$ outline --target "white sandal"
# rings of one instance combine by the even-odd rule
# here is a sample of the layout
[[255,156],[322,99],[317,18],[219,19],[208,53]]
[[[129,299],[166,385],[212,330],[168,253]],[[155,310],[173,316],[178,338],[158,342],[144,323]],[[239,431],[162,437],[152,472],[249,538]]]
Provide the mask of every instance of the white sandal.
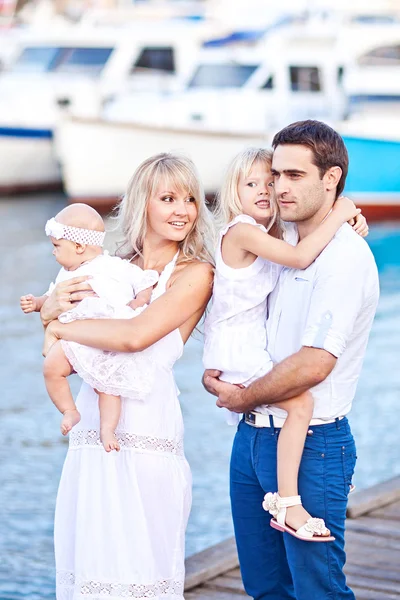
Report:
[[300,496],[287,497],[281,498],[278,493],[272,493],[270,492],[265,495],[264,500],[262,505],[265,510],[270,513],[273,517],[270,522],[271,526],[279,531],[286,532],[301,540],[312,542],[330,542],[336,539],[330,535],[330,530],[326,527],[323,519],[310,517],[303,526],[296,530],[286,524],[286,516],[287,508],[302,504]]

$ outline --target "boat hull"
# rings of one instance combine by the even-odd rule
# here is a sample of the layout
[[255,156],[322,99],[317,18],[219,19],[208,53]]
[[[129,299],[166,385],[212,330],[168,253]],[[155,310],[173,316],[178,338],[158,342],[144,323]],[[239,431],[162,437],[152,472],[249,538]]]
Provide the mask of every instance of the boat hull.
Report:
[[400,139],[381,139],[370,136],[342,135],[349,154],[349,171],[346,183],[345,193],[355,200],[368,220],[373,221],[400,219]]
[[198,130],[165,129],[142,125],[126,124],[119,124],[103,121],[69,119],[61,122],[56,131],[55,138],[56,152],[61,163],[65,190],[71,201],[84,201],[100,209],[105,209],[115,204],[124,192],[135,169],[142,161],[152,155],[162,152],[171,152],[182,153],[192,158],[198,169],[206,194],[211,195],[219,188],[228,162],[238,152],[248,145],[267,146],[271,140],[264,136],[251,135],[210,133]]
[[[68,118],[56,130],[56,151],[61,162],[65,189],[71,202],[85,202],[104,212],[110,210],[120,199],[135,168],[147,157],[163,151],[181,152],[191,157],[197,166],[207,195],[211,198],[219,188],[228,162],[238,152],[247,146],[268,146],[271,142],[272,135],[259,135],[234,134],[196,130],[167,129],[137,124],[122,124],[96,120]],[[400,142],[345,135],[344,139],[350,155],[350,167],[345,192],[356,201],[369,221],[400,219]]]
[[62,186],[61,171],[54,155],[52,131],[47,129],[34,129],[10,127],[0,127],[0,195],[29,192],[59,190]]

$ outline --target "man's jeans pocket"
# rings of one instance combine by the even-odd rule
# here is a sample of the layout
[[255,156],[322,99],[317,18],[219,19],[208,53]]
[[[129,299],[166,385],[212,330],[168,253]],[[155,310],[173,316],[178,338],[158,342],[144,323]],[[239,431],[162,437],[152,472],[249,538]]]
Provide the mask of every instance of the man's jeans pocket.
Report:
[[349,493],[352,482],[353,477],[357,458],[354,444],[349,445],[341,447],[342,461],[343,474],[344,488],[345,494]]

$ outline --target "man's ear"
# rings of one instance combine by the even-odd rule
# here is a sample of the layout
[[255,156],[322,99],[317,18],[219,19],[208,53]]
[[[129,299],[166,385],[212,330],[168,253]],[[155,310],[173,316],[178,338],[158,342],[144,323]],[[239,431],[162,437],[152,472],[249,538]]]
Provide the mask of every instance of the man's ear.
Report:
[[76,250],[77,254],[82,254],[84,253],[86,249],[86,245],[85,244],[75,243],[76,247]]
[[323,178],[326,191],[331,191],[336,188],[341,178],[342,174],[342,169],[338,166],[333,166],[326,171]]

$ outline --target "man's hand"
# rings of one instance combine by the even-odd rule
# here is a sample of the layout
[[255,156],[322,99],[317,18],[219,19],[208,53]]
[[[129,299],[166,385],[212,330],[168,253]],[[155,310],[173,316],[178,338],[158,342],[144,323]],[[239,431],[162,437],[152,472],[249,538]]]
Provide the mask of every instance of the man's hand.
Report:
[[224,407],[234,412],[242,413],[247,409],[243,404],[243,387],[218,380],[221,373],[220,371],[208,369],[204,372],[202,381],[203,385],[208,392],[218,397],[216,404],[219,407]]
[[210,369],[206,369],[203,374],[202,380],[202,384],[208,393],[219,396],[214,387],[214,381],[218,379],[221,374],[221,371],[217,370]]

